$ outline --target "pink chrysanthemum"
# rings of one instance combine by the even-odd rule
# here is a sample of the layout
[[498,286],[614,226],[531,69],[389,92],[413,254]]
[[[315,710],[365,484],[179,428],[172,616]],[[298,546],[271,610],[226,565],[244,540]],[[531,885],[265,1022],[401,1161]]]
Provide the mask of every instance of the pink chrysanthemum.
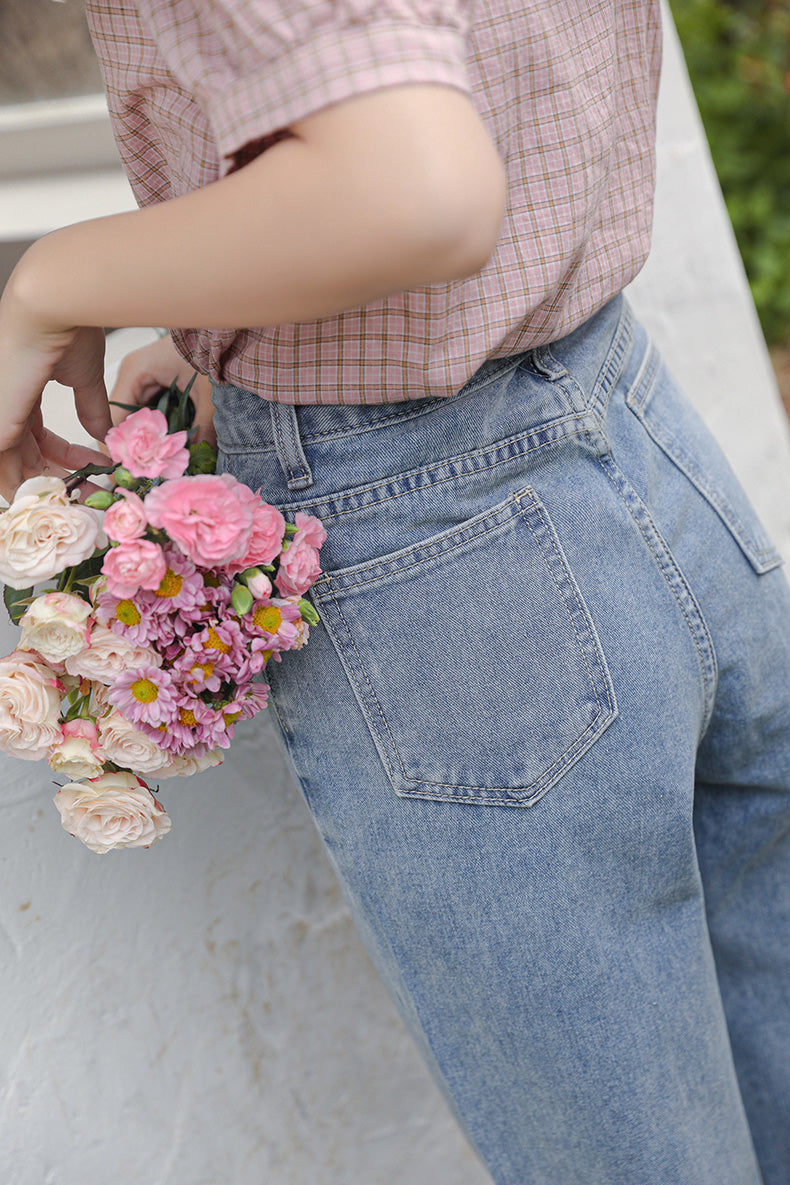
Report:
[[210,660],[223,670],[236,671],[246,655],[248,641],[239,623],[235,618],[227,617],[221,620],[214,619],[202,630],[190,639],[190,646],[208,655]]
[[101,591],[95,598],[94,616],[99,623],[106,626],[138,645],[148,644],[159,635],[160,629],[153,612],[153,607],[150,602],[150,594],[141,591],[132,598],[119,598],[107,591]]
[[267,707],[269,686],[263,682],[252,684],[241,685],[236,688],[236,693],[233,700],[224,705],[222,712],[231,737],[233,733],[232,729],[238,719],[246,719],[251,718]]
[[164,549],[166,571],[158,587],[152,590],[152,606],[155,613],[162,614],[190,611],[200,604],[204,603],[205,593],[203,578],[193,563],[178,550],[172,547]]
[[162,741],[162,747],[173,753],[200,756],[214,746],[214,738],[222,722],[221,713],[210,705],[198,698],[186,695],[182,692],[178,697],[176,713],[168,725],[167,734]]
[[279,598],[271,598],[265,601],[256,602],[250,612],[240,620],[246,634],[252,639],[262,638],[268,649],[280,651],[290,649],[296,640],[301,614],[297,606],[290,602]]
[[177,710],[178,690],[169,672],[151,665],[147,665],[122,675],[108,691],[107,698],[131,723],[148,725],[157,728],[163,725],[167,728],[175,717]]
[[174,662],[174,673],[179,682],[196,696],[203,691],[215,692],[219,691],[221,684],[230,672],[223,671],[213,659],[197,647],[189,644]]
[[202,595],[192,607],[179,609],[176,627],[180,635],[189,634],[204,628],[213,620],[223,618],[230,604],[232,586],[230,581],[220,584],[216,587],[203,585]]

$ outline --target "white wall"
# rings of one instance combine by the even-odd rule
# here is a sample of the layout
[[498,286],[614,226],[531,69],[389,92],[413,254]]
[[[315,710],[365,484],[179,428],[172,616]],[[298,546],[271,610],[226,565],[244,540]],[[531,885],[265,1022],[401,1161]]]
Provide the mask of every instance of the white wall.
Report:
[[[170,837],[150,850],[95,856],[60,829],[48,768],[2,758],[0,925],[0,1178],[9,1185],[453,1185],[484,1185],[488,1179],[458,1136],[355,936],[308,817],[267,724],[246,727],[222,770],[164,786],[163,797],[175,825]],[[673,39],[668,47],[661,115],[660,181],[654,256],[633,291],[634,302],[724,444],[782,547],[790,545],[788,436],[741,269]],[[64,391],[49,390],[50,408],[60,415],[67,404]],[[0,654],[13,646],[14,631],[4,627]]]

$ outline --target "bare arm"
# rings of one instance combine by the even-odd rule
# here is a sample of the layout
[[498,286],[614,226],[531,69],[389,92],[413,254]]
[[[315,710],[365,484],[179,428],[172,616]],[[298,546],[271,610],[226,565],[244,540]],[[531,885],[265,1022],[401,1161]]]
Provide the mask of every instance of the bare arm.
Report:
[[242,328],[328,317],[409,288],[461,278],[479,271],[494,249],[506,205],[505,172],[496,150],[467,95],[448,86],[411,84],[376,91],[336,104],[292,125],[293,138],[279,142],[246,167],[194,193],[135,212],[85,222],[54,232],[33,245],[16,268],[0,303],[0,491],[6,495],[46,463],[52,473],[65,464],[63,447],[41,429],[40,392],[51,377],[73,388],[79,418],[88,431],[100,439],[110,425],[102,374],[101,336],[94,328],[157,324],[178,327]]
[[468,97],[451,87],[412,85],[384,89],[340,103],[291,126],[294,138],[281,141],[243,169],[186,196],[139,211],[81,223],[49,235],[31,248],[15,284],[19,298],[53,325],[101,325],[116,327],[144,324],[233,328],[295,322],[333,315],[409,288],[463,277],[478,271],[492,253],[504,212],[505,188],[503,167]]

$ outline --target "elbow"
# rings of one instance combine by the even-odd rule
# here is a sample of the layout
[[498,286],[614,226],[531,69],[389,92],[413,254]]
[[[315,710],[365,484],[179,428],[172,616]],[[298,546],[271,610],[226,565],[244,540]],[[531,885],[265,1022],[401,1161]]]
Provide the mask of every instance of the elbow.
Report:
[[507,208],[507,177],[505,168],[492,146],[488,159],[475,172],[474,176],[458,176],[452,185],[441,186],[441,193],[424,202],[423,211],[432,211],[431,217],[423,217],[421,230],[437,273],[430,283],[468,278],[483,269],[495,251],[501,232]]

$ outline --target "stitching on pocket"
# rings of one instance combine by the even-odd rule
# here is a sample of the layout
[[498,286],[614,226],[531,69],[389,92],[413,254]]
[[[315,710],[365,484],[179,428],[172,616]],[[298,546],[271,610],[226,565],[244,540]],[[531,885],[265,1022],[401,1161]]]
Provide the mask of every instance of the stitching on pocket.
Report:
[[[344,587],[341,591],[352,591],[420,565],[427,559],[443,558],[467,543],[473,543],[501,527],[506,528],[521,518],[531,534],[536,550],[551,578],[572,628],[597,708],[596,714],[588,725],[541,774],[525,787],[483,787],[475,784],[453,783],[457,789],[475,792],[464,795],[438,793],[432,796],[433,801],[520,806],[529,806],[541,798],[561,776],[570,753],[578,760],[594,740],[619,714],[610,686],[610,679],[594,628],[581,601],[566,560],[560,551],[550,523],[533,491],[529,490],[512,495],[501,511],[514,501],[518,507],[517,512],[493,523],[485,529],[432,556],[427,556],[366,581]],[[404,782],[431,788],[445,787],[449,783],[430,781],[409,775],[403,765],[399,750],[337,597],[331,574],[326,574],[324,580],[365,682],[368,694],[390,743]],[[578,612],[585,621],[594,647],[609,712],[609,719],[602,729],[597,725],[604,711],[587,654],[588,647],[580,635],[574,615],[568,604],[567,591],[546,557],[546,551],[527,515],[530,509],[537,515],[547,536],[554,558],[567,578],[567,584]],[[399,788],[395,785],[395,773],[382,738],[379,734],[376,747],[386,767],[396,792],[401,797],[421,797],[416,790]],[[530,497],[528,506],[522,506],[522,499]],[[325,622],[330,633],[335,633],[330,622]],[[352,688],[354,684],[353,673],[349,671]],[[374,733],[378,731],[372,718]],[[537,786],[538,791],[527,793]]]
[[[418,553],[416,558],[410,563],[396,564],[393,559],[389,563],[385,560],[379,562],[386,570],[367,580],[359,580],[351,585],[337,580],[341,592],[350,592],[410,570],[434,559],[441,559],[462,547],[474,542],[499,529],[506,529],[515,517],[523,516],[517,494],[513,496],[508,502],[515,500],[519,505],[519,512],[494,522],[475,534],[468,534],[451,545],[429,554],[419,554],[428,541],[410,550]],[[324,578],[320,578],[315,584],[327,583],[329,586],[336,577],[326,573]],[[457,533],[457,527],[448,533],[451,537]]]

